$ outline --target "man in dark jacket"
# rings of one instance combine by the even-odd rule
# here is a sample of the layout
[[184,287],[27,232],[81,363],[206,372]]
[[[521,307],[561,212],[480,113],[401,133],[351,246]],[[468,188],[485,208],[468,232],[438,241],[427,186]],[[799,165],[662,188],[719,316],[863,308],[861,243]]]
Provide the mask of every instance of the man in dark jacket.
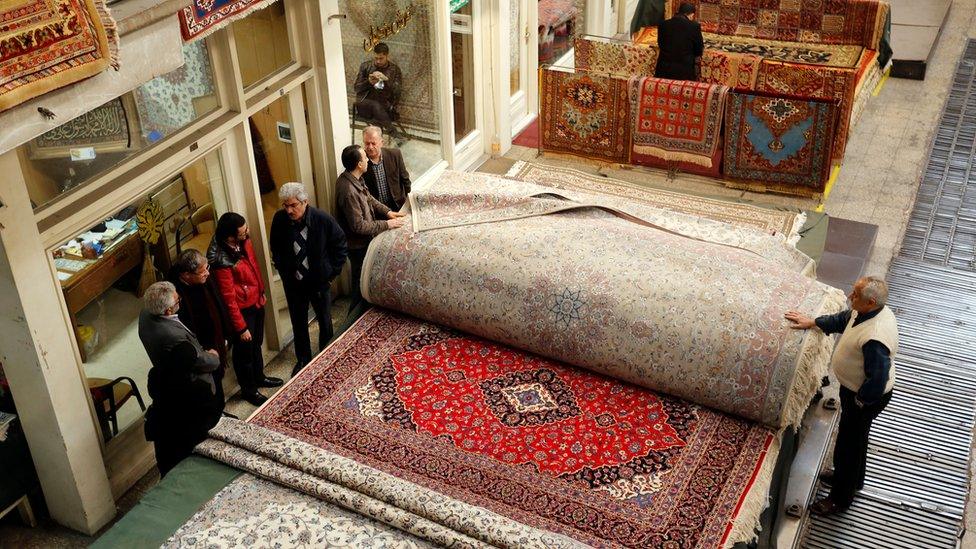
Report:
[[390,134],[395,136],[395,130],[392,123],[394,119],[396,106],[399,101],[402,85],[402,73],[399,67],[389,59],[390,50],[387,44],[380,42],[373,47],[373,59],[363,62],[358,69],[357,77],[354,83],[354,88],[357,98],[355,105],[361,119],[374,122],[385,127]]
[[221,378],[228,363],[228,350],[227,341],[232,338],[233,333],[223,300],[214,279],[210,277],[210,268],[206,257],[200,250],[188,249],[181,253],[172,267],[167,278],[174,285],[181,300],[178,316],[180,321],[195,334],[203,347],[216,350],[221,360],[221,367],[218,372]]
[[410,191],[411,183],[409,174],[405,165],[401,151],[397,149],[383,147],[383,130],[376,126],[367,126],[363,131],[363,147],[368,160],[368,168],[363,177],[370,194],[390,209],[396,211],[400,209],[406,201]]
[[695,7],[690,3],[684,2],[679,5],[677,14],[660,25],[658,31],[658,44],[660,52],[655,72],[656,77],[668,79],[698,81],[698,68],[704,49],[704,44],[700,24],[694,21],[695,13]]
[[294,182],[285,184],[278,190],[282,209],[275,213],[270,227],[270,247],[273,264],[281,276],[293,329],[297,362],[292,373],[293,377],[312,359],[308,324],[308,309],[311,304],[319,325],[319,351],[323,350],[333,335],[330,282],[340,274],[347,257],[346,238],[338,223],[330,214],[308,205],[309,196],[303,184]]
[[145,309],[140,313],[138,333],[152,364],[148,377],[148,390],[153,402],[146,414],[146,438],[154,443],[157,465],[162,476],[191,453],[195,446],[206,438],[207,433],[219,420],[223,407],[223,395],[216,390],[219,383],[214,374],[221,367],[216,349],[203,349],[197,337],[179,320],[180,299],[173,284],[165,281],[152,284],[144,294]]

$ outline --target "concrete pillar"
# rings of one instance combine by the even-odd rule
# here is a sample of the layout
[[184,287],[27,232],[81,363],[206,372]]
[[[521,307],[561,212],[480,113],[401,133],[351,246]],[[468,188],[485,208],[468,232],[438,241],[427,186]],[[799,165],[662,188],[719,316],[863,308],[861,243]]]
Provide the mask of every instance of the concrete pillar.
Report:
[[117,513],[106,472],[87,387],[72,343],[74,335],[66,318],[59,285],[47,259],[15,152],[0,155],[0,200],[4,204],[0,209],[0,356],[51,515],[59,524],[92,535]]

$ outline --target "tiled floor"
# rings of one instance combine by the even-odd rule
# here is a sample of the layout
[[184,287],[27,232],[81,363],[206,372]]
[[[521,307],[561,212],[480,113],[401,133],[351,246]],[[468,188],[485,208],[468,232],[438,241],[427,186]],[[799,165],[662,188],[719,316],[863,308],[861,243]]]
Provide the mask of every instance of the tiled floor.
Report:
[[[826,212],[833,217],[878,226],[875,241],[864,267],[865,274],[884,274],[899,246],[933,132],[955,64],[967,36],[976,36],[976,0],[955,0],[924,82],[888,79],[877,98],[869,103],[860,122],[851,135],[844,165],[825,205]],[[662,173],[636,169],[604,170],[614,177],[642,184],[680,189],[701,194],[731,197],[810,209],[818,205],[810,200],[732,190],[702,178],[691,178],[669,181]],[[14,519],[5,519],[0,525],[0,547],[82,547],[92,540],[50,524],[31,530],[17,526]],[[519,159],[567,165],[593,173],[600,171],[598,167],[558,159],[538,159],[536,149],[515,146],[504,158],[494,159],[494,172]],[[270,362],[267,369],[270,374],[288,378],[294,359],[293,352],[287,350]],[[870,236],[866,235],[847,242],[838,242],[824,252],[857,259],[856,251]],[[124,509],[156,481],[149,474],[119,503]],[[233,399],[227,409],[244,418],[254,407]],[[976,507],[971,503],[967,509],[967,531],[976,530]],[[976,549],[976,534],[962,538],[962,547]],[[853,266],[835,274],[839,282]],[[335,312],[345,313],[344,304],[338,303]],[[857,225],[836,230],[859,230]],[[825,277],[832,273],[820,272]]]

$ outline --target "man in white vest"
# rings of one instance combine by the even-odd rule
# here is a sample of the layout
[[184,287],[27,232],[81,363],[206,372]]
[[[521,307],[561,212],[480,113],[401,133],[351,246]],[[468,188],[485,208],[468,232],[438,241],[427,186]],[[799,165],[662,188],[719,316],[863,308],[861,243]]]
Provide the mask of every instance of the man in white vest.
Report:
[[850,308],[838,314],[821,316],[815,319],[796,311],[789,311],[784,315],[794,329],[818,328],[826,334],[841,333],[831,361],[831,368],[840,383],[841,415],[833,457],[835,470],[820,477],[832,486],[829,495],[815,502],[810,509],[814,514],[829,515],[846,510],[853,501],[855,492],[863,488],[869,432],[873,420],[886,406],[891,398],[895,375],[893,360],[898,351],[898,331],[896,317],[886,305],[888,291],[885,281],[876,277],[863,277],[856,282],[849,296]]

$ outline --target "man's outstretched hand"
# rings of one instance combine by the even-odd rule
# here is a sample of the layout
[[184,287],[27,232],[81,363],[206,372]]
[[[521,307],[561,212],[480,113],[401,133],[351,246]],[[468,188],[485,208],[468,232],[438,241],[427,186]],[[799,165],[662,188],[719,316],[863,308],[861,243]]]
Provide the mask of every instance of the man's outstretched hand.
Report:
[[785,313],[785,318],[791,323],[790,327],[793,329],[810,329],[816,326],[814,319],[803,314],[797,311],[792,310]]

